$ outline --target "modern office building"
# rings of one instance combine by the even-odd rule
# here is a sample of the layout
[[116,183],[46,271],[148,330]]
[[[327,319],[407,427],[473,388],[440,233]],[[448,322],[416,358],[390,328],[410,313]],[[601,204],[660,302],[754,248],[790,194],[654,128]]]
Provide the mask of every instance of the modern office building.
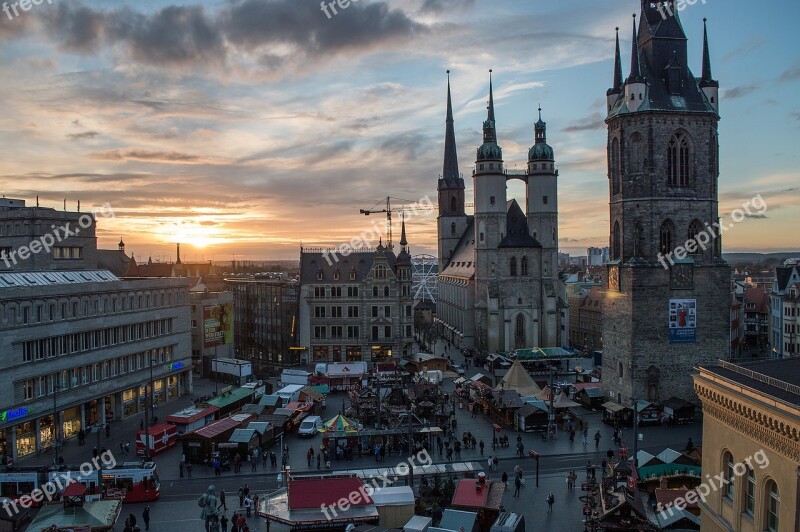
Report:
[[703,483],[708,488],[707,495],[698,502],[701,513],[701,531],[708,532],[781,532],[798,530],[800,485],[800,365],[800,357],[735,364],[721,361],[716,364],[702,365],[694,376],[695,391],[702,404],[703,415],[702,460]]
[[[146,386],[152,377],[155,403],[160,403],[191,392],[190,326],[186,279],[154,279],[122,280],[107,270],[98,270],[94,216],[23,205],[0,206],[0,245],[7,257],[16,257],[18,262],[0,273],[0,361],[4,370],[0,379],[0,386],[10,392],[0,398],[0,438],[5,456],[15,460],[50,446],[57,439],[75,437],[80,430],[139,413],[145,405]],[[56,231],[52,226],[63,227],[80,228],[79,236],[63,236],[55,246],[43,246]]]
[[259,378],[263,378],[276,372],[275,368],[298,365],[305,350],[298,345],[298,312],[299,284],[295,281],[275,279],[229,278],[225,282],[225,290],[233,295],[233,326],[235,358],[246,360],[252,362],[252,369]]

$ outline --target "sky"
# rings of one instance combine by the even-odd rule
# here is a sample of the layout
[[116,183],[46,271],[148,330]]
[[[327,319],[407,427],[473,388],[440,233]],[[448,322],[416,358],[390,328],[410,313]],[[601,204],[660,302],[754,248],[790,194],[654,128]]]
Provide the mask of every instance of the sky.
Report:
[[[467,184],[467,201],[472,201],[471,172],[486,113],[489,68],[493,73],[498,138],[508,168],[524,168],[540,103],[559,170],[559,234],[561,250],[576,255],[608,242],[608,186],[606,165],[605,92],[612,82],[615,27],[619,26],[624,76],[628,76],[632,13],[639,11],[639,1],[537,0],[360,0],[326,15],[318,0],[169,1],[165,0],[42,0],[36,5],[0,13],[0,194],[47,207],[88,210],[109,204],[115,216],[98,220],[98,245],[113,249],[121,237],[137,259],[173,260],[175,243],[182,242],[183,260],[298,259],[300,247],[338,246],[385,222],[382,213],[365,217],[359,209],[381,209],[389,195],[394,204],[436,205],[436,182],[442,170],[448,68],[451,78],[459,167]],[[759,2],[698,0],[678,12],[689,41],[690,69],[700,75],[703,18],[707,16],[713,76],[720,82],[720,215],[725,215],[760,194],[767,206],[765,213],[747,217],[724,235],[724,251],[779,251],[800,249],[800,55],[794,23],[800,15],[800,2],[777,0]],[[436,211],[419,209],[406,218],[411,254],[436,254]],[[525,198],[522,182],[511,181],[508,197]]]

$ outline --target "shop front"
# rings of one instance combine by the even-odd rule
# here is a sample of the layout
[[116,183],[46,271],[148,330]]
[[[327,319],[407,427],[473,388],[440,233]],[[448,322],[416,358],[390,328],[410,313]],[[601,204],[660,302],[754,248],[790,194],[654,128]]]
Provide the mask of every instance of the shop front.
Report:
[[[86,422],[87,427],[102,424],[105,422],[114,420],[114,397],[112,395],[104,398],[92,400],[87,403],[85,408]],[[103,418],[102,407],[103,402],[105,405],[105,419]]]
[[74,407],[63,411],[61,415],[62,423],[62,432],[64,440],[77,436],[81,429],[82,425],[80,407]]
[[137,400],[140,396],[138,393],[138,386],[125,391],[122,393],[123,409],[123,416],[128,417],[134,415],[139,411],[138,406],[139,402]]
[[346,346],[346,362],[362,361],[362,350],[360,346]]
[[36,452],[36,442],[35,423],[32,421],[28,421],[13,428],[16,432],[15,436],[16,442],[16,457],[21,457],[31,455]]
[[316,345],[312,347],[312,357],[314,362],[320,362],[329,361],[329,346],[322,346]]
[[179,394],[178,385],[178,375],[174,375],[167,377],[167,400],[172,400],[178,398]]
[[392,358],[392,345],[373,345],[371,348],[371,357],[373,362],[383,361]]
[[158,406],[164,402],[164,391],[165,393],[164,380],[161,379],[153,381],[154,395],[154,407]]
[[55,433],[55,428],[52,414],[39,418],[39,433],[40,447],[45,448],[50,447],[54,442],[56,436]]

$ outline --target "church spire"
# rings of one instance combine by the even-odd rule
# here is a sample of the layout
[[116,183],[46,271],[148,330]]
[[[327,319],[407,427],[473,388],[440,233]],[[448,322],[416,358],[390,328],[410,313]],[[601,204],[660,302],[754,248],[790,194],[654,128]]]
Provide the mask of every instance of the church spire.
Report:
[[490,76],[489,96],[488,113],[488,119],[494,124],[495,119],[494,108],[493,98],[492,75],[492,69],[489,70]]
[[442,179],[447,183],[451,185],[453,180],[459,179],[458,163],[454,127],[454,123],[452,109],[450,85],[450,72],[448,69],[447,98],[447,107],[446,126],[445,147]]
[[641,66],[640,61],[637,30],[636,25],[636,15],[633,14],[632,48],[631,57],[631,70],[628,82],[642,81]]
[[401,234],[400,245],[403,251],[405,251],[405,246],[407,246],[406,232],[404,216],[404,211],[402,214],[401,230]]
[[621,58],[619,40],[619,27],[616,27],[616,40],[615,55],[614,74],[613,85],[612,87],[613,91],[620,92],[622,88],[623,80],[622,75]]
[[714,80],[712,78],[709,48],[708,43],[707,28],[706,24],[707,20],[705,17],[703,20],[704,26],[703,51],[702,73],[701,78],[701,86],[718,86],[718,83]]
[[496,137],[495,119],[492,78],[492,69],[489,70],[490,75],[489,96],[488,110],[487,119],[484,123],[483,128],[483,140],[484,144],[496,144],[497,136]]

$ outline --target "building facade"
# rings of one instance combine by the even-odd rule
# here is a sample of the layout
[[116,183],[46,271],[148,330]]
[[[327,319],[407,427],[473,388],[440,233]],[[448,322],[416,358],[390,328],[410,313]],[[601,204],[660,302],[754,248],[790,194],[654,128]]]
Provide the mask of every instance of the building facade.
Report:
[[[153,279],[121,280],[109,271],[96,269],[95,219],[85,214],[26,207],[22,205],[0,207],[0,247],[14,251],[18,259],[23,248],[30,252],[29,260],[23,258],[0,275],[0,357],[5,370],[0,377],[0,385],[9,392],[0,399],[0,440],[4,457],[14,460],[34,454],[59,440],[73,438],[81,431],[143,412],[152,378],[154,403],[158,404],[192,392],[190,326],[186,279]],[[84,236],[64,238],[49,249],[32,243],[50,241],[42,237],[56,225],[63,227],[66,223],[77,224]]]
[[698,502],[701,512],[701,531],[708,532],[734,531],[739,532],[779,532],[797,530],[800,492],[800,358],[762,361],[737,365],[725,362],[700,366],[694,378],[694,385],[703,408],[702,470],[709,488],[708,496]]
[[770,312],[770,297],[767,289],[760,287],[746,287],[744,293],[743,301],[744,315],[744,346],[746,350],[745,356],[757,357],[761,355],[766,355],[769,346]]
[[589,353],[602,349],[602,323],[603,317],[602,312],[603,306],[601,286],[593,286],[583,291],[568,295],[569,309],[570,314],[569,323],[570,347]]
[[296,365],[300,363],[303,350],[298,344],[299,332],[299,284],[295,281],[276,279],[238,279],[230,278],[225,280],[225,290],[231,293],[233,298],[234,336],[236,358],[251,361],[253,370],[260,379],[277,373],[277,368]]
[[693,390],[690,374],[693,366],[728,356],[730,329],[730,271],[721,254],[721,240],[711,225],[718,221],[718,83],[712,77],[707,38],[704,34],[702,76],[696,79],[688,66],[687,40],[677,12],[665,20],[660,13],[661,4],[643,2],[638,28],[634,17],[630,76],[623,82],[618,36],[612,87],[607,92],[607,139],[610,204],[610,258],[606,271],[603,331],[603,383],[606,396],[622,404],[632,404],[634,398],[657,402],[673,396],[692,400]]
[[390,247],[381,244],[373,251],[355,251],[345,255],[337,255],[329,250],[302,249],[301,254],[299,328],[300,345],[309,347],[305,362],[332,361],[365,361],[378,362],[411,354],[411,349],[414,339],[414,325],[411,259],[408,249],[403,222],[400,252],[396,256]]
[[775,276],[770,294],[770,340],[772,347],[772,357],[777,358],[800,355],[800,260],[796,259],[786,260],[784,265],[776,268]]
[[587,248],[587,266],[604,266],[608,262],[609,256],[609,250],[608,246],[601,248],[591,247]]
[[[474,348],[482,352],[494,352],[534,346],[549,347],[567,345],[566,323],[567,313],[566,295],[558,274],[558,248],[557,171],[553,151],[546,141],[546,125],[540,114],[534,128],[535,145],[529,150],[527,170],[519,172],[506,170],[501,149],[497,142],[492,86],[490,78],[488,116],[483,125],[483,143],[478,149],[473,175],[475,214],[469,217],[465,210],[464,178],[459,174],[449,80],[448,85],[446,128],[443,173],[438,182],[439,213],[438,218],[439,276],[438,283],[437,320],[443,337],[456,346]],[[507,180],[520,179],[526,184],[525,213],[516,200],[507,200]]]

